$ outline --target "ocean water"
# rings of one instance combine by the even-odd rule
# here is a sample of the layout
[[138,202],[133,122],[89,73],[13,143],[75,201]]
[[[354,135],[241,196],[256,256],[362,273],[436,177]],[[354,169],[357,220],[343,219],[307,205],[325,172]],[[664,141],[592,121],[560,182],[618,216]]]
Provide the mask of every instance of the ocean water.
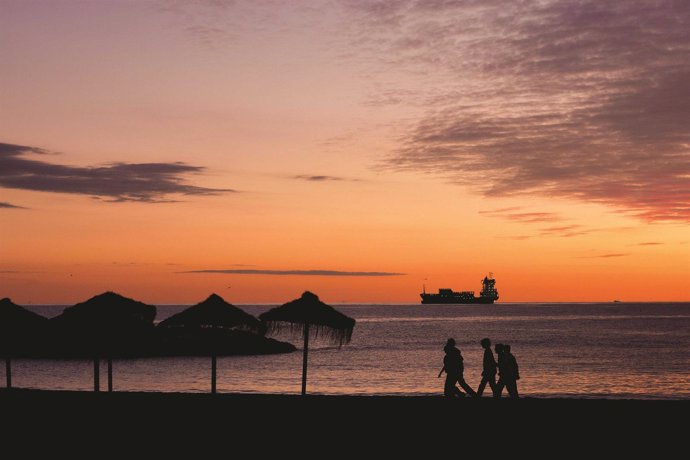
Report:
[[[646,303],[512,304],[501,303],[493,305],[434,306],[416,305],[334,305],[337,309],[357,320],[351,343],[339,349],[326,343],[311,341],[309,351],[308,392],[316,394],[385,395],[441,395],[444,378],[437,378],[442,362],[444,345],[448,337],[454,337],[465,359],[465,379],[475,389],[480,380],[482,352],[479,342],[483,337],[510,344],[519,364],[521,379],[518,384],[521,395],[539,397],[592,397],[654,399],[690,399],[690,303]],[[218,392],[299,394],[301,386],[302,338],[283,335],[276,338],[293,342],[301,350],[292,354],[264,356],[222,357],[218,359]],[[205,392],[210,390],[210,359],[205,357],[114,360],[114,390],[125,391]],[[13,386],[26,388],[92,390],[92,362],[84,360],[38,360],[13,360]],[[50,317],[61,313],[63,306],[32,306],[32,310]],[[158,306],[157,322],[181,310],[185,306]],[[249,313],[257,315],[273,306],[240,306]],[[5,382],[5,368],[0,366],[0,384]],[[103,365],[100,385],[105,386],[105,369]]]

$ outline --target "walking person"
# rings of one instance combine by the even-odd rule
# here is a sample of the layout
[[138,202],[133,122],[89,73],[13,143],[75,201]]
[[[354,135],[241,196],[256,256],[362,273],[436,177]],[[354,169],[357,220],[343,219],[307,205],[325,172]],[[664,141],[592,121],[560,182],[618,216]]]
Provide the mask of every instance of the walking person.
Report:
[[511,398],[517,399],[519,396],[517,386],[517,382],[520,378],[519,369],[516,358],[512,355],[510,345],[505,344],[501,346],[501,351],[499,354],[498,365],[500,374],[496,392],[497,397],[501,397],[501,394],[504,387],[506,388]]
[[481,397],[487,384],[490,386],[493,396],[496,397],[496,389],[497,391],[496,381],[497,365],[491,347],[491,342],[489,338],[485,338],[480,341],[481,346],[484,348],[483,365],[482,378],[477,391],[477,396]]
[[462,356],[460,350],[455,347],[456,343],[453,338],[449,338],[444,348],[445,355],[444,358],[444,365],[438,375],[438,379],[446,371],[446,378],[444,386],[444,395],[448,397],[461,396],[465,395],[455,385],[457,382],[470,396],[476,396],[476,392],[465,382],[463,374],[464,372],[464,361]]
[[505,365],[504,345],[499,343],[494,345],[494,350],[496,354],[498,375],[498,380],[496,383],[494,394],[494,397],[500,398],[502,395],[502,391],[505,385],[502,378],[504,373]]

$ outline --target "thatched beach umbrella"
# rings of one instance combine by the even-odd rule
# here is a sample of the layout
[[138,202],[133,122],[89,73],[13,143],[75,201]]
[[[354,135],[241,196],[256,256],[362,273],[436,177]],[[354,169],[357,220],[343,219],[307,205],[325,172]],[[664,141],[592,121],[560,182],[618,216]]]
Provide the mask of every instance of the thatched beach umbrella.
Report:
[[89,354],[94,358],[94,391],[99,391],[100,387],[99,360],[104,354],[108,361],[108,391],[112,391],[112,354],[125,355],[135,355],[142,351],[137,349],[141,345],[141,339],[150,335],[157,308],[112,292],[107,292],[65,309],[62,314],[51,320],[63,335],[63,341],[78,341],[78,350],[67,348],[66,353]]
[[211,328],[242,328],[257,331],[261,329],[261,323],[258,319],[235,306],[227,302],[221,297],[216,294],[211,294],[207,299],[181,312],[174,315],[159,323],[160,327]]
[[302,395],[306,394],[308,348],[310,334],[315,338],[322,337],[340,346],[350,341],[355,324],[355,320],[339,312],[332,307],[320,301],[317,295],[307,291],[299,298],[261,314],[259,318],[265,323],[269,331],[275,331],[288,330],[294,333],[302,333],[304,342],[303,355]]
[[0,300],[0,353],[5,356],[6,366],[6,384],[7,388],[11,388],[12,384],[11,367],[11,360],[13,355],[17,353],[22,353],[24,347],[34,348],[36,344],[32,342],[39,339],[43,333],[48,320],[44,317],[15,304],[8,298],[4,298]]
[[[253,316],[227,302],[221,297],[212,293],[207,299],[161,322],[158,327],[165,328],[183,328],[187,330],[201,331],[207,329],[213,334],[220,329],[239,329],[264,333],[263,324]],[[211,392],[216,394],[216,371],[217,355],[215,345],[210,349],[212,358],[211,369]]]

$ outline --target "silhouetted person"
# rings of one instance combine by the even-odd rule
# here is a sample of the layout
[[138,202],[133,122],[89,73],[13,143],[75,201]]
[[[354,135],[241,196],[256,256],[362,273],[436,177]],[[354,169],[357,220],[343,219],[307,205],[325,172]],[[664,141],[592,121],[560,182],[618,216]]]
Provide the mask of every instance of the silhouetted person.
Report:
[[463,397],[464,393],[455,386],[459,372],[459,351],[455,346],[455,339],[449,338],[444,348],[445,355],[443,361],[444,365],[438,375],[439,379],[444,372],[446,372],[446,378],[444,386],[444,395],[447,397],[451,397],[458,396]]
[[497,343],[498,365],[500,376],[497,384],[496,397],[501,397],[501,394],[504,387],[506,388],[511,398],[519,398],[517,387],[517,382],[520,378],[518,365],[516,359],[512,354],[510,345],[501,345],[499,353],[499,345]]
[[505,364],[504,345],[499,343],[494,345],[494,350],[496,354],[497,364],[497,368],[499,375],[498,381],[496,385],[494,393],[494,397],[501,397],[503,387],[501,382],[501,378]]
[[491,347],[491,342],[489,338],[485,338],[480,341],[481,346],[484,348],[483,365],[482,378],[477,391],[477,396],[481,396],[487,384],[488,383],[495,398],[497,389],[496,382],[497,365]]
[[456,381],[469,395],[476,396],[475,392],[465,381],[463,376],[464,370],[464,363],[460,350],[455,347],[455,339],[449,338],[444,348],[445,355],[444,358],[444,365],[438,376],[440,378],[443,372],[446,371],[446,379],[444,387],[444,395],[448,397],[459,396],[465,396],[455,385]]

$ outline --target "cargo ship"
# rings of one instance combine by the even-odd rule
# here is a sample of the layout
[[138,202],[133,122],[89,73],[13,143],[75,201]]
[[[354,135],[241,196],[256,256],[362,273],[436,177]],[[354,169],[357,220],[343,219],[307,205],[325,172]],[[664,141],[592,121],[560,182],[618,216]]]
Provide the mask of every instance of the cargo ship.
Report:
[[423,293],[420,294],[422,300],[421,304],[493,304],[499,297],[498,292],[495,287],[495,281],[491,273],[482,280],[482,289],[479,296],[476,298],[474,291],[463,291],[457,292],[450,289],[439,289],[439,293],[426,293],[425,285],[423,288]]

